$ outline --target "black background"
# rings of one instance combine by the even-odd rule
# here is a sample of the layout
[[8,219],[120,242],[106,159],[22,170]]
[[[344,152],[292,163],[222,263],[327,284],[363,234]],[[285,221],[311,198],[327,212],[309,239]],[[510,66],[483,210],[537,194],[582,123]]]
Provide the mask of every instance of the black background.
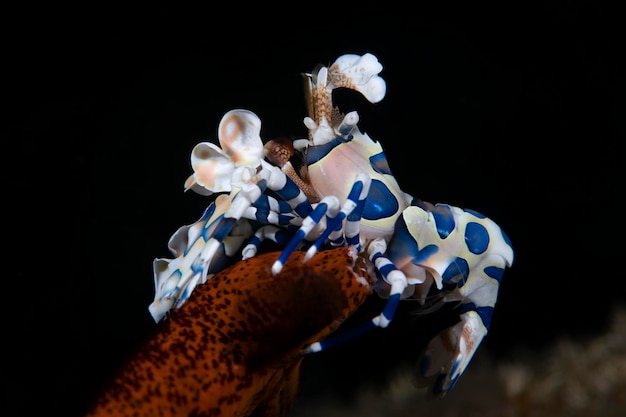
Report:
[[[397,179],[406,192],[430,202],[443,202],[480,211],[497,221],[512,239],[516,255],[513,268],[506,271],[491,331],[480,350],[498,357],[511,357],[519,349],[540,349],[561,337],[586,338],[605,331],[614,308],[625,301],[622,200],[624,187],[624,51],[611,7],[579,1],[516,5],[396,9],[386,6],[314,6],[302,11],[227,4],[227,12],[162,7],[158,9],[43,9],[8,12],[2,37],[4,121],[2,127],[5,224],[3,294],[5,302],[2,343],[8,350],[2,361],[2,404],[15,405],[24,416],[44,411],[77,416],[99,386],[154,325],[146,309],[153,296],[152,259],[169,256],[166,242],[177,227],[197,220],[206,202],[196,195],[183,193],[183,182],[191,172],[188,153],[197,142],[215,139],[220,116],[232,108],[248,108],[261,117],[264,140],[281,135],[305,136],[301,73],[346,53],[374,53],[383,65],[388,95],[374,106],[356,95],[341,96],[339,106],[360,111],[360,129],[381,142]],[[306,386],[304,393],[346,392],[379,378],[412,353],[397,345],[411,331],[400,318],[396,326],[337,351],[340,359],[314,359],[318,367],[331,363],[321,387]]]

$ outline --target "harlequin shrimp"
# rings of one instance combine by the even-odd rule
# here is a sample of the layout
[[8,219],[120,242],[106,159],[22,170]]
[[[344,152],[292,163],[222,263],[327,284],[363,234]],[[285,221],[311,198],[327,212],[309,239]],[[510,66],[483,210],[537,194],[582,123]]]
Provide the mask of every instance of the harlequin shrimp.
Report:
[[[435,205],[416,199],[402,191],[391,173],[381,146],[358,128],[358,113],[351,112],[344,116],[332,103],[332,90],[343,87],[359,91],[371,102],[378,102],[385,95],[385,83],[378,75],[383,68],[374,55],[343,55],[329,67],[319,67],[314,73],[306,75],[309,113],[304,122],[309,131],[309,138],[295,141],[292,149],[282,143],[266,145],[269,149],[280,148],[282,153],[298,152],[305,163],[302,170],[295,170],[288,161],[282,167],[288,175],[304,172],[293,182],[306,182],[306,190],[317,194],[310,199],[323,199],[329,196],[346,196],[341,209],[309,248],[304,260],[314,255],[328,238],[333,245],[348,245],[365,251],[374,263],[382,284],[380,294],[388,299],[381,314],[341,338],[324,340],[307,348],[308,352],[320,351],[344,340],[376,327],[386,327],[391,321],[401,299],[416,298],[423,306],[429,298],[428,311],[434,310],[446,303],[458,303],[460,318],[458,323],[444,330],[429,343],[420,368],[425,376],[440,375],[433,390],[443,395],[451,389],[464,371],[489,328],[504,268],[512,266],[513,250],[509,239],[496,223],[475,211],[442,204]],[[320,219],[318,215],[306,217],[299,232],[295,234],[271,268],[276,274]]]
[[304,252],[296,253],[277,276],[271,272],[271,265],[279,253],[268,252],[236,263],[215,274],[211,279],[196,287],[185,303],[157,326],[154,333],[118,372],[96,401],[88,416],[179,416],[183,415],[228,416],[284,416],[288,414],[298,389],[300,365],[304,356],[300,353],[304,347],[322,339],[332,332],[359,307],[372,292],[375,279],[371,262],[350,248],[344,247],[321,252],[306,263],[301,262]]
[[[401,299],[417,299],[428,313],[447,303],[458,304],[459,322],[443,331],[431,341],[422,360],[422,372],[428,376],[439,375],[434,391],[443,395],[451,389],[465,369],[488,330],[504,268],[512,266],[513,252],[509,239],[496,223],[476,212],[443,204],[434,205],[414,198],[402,190],[391,172],[381,145],[358,128],[358,112],[344,114],[332,104],[333,89],[346,88],[358,91],[373,103],[380,101],[386,93],[386,84],[379,74],[383,68],[373,54],[360,56],[349,54],[339,57],[329,68],[321,66],[305,77],[309,115],[303,121],[309,132],[308,139],[295,140],[291,149],[284,142],[270,141],[263,146],[260,137],[260,119],[250,111],[238,110],[227,113],[220,124],[219,137],[223,150],[210,143],[200,143],[192,153],[193,173],[185,187],[204,194],[229,193],[227,197],[213,203],[214,209],[195,224],[181,228],[172,238],[170,247],[177,256],[176,260],[155,260],[155,318],[158,322],[171,308],[180,308],[195,287],[221,268],[219,264],[233,254],[250,238],[240,254],[245,259],[256,256],[263,240],[269,239],[285,247],[272,266],[272,273],[279,274],[291,256],[300,256],[301,249],[310,246],[302,259],[305,263],[324,248],[346,246],[363,253],[375,264],[380,295],[388,299],[383,311],[370,321],[337,339],[331,338],[311,344],[303,352],[317,352],[372,328],[389,326]],[[305,164],[297,170],[290,162],[289,155],[299,155]]]

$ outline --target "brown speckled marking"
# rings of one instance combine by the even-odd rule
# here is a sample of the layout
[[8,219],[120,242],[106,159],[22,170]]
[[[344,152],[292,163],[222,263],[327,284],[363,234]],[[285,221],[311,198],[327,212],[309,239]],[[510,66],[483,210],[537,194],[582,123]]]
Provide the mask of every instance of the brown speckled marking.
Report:
[[[104,391],[88,416],[248,416],[254,411],[256,416],[286,416],[297,393],[302,348],[327,336],[361,305],[371,291],[371,286],[360,284],[354,271],[363,277],[367,268],[362,258],[354,259],[347,248],[340,248],[321,252],[305,264],[301,262],[303,253],[295,252],[277,277],[269,269],[279,253],[267,253],[238,263],[218,274],[196,289],[184,306],[158,325],[155,333],[115,377],[113,384]],[[365,276],[372,285],[371,277]]]

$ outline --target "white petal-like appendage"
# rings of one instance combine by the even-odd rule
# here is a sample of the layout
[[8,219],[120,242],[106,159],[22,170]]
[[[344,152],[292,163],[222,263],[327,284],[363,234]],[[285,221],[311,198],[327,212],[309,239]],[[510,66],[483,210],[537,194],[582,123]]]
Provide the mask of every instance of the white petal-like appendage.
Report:
[[195,183],[213,192],[229,192],[231,189],[231,176],[235,168],[235,164],[228,157],[224,155],[219,147],[212,143],[208,142],[201,142],[195,146],[192,151],[191,160],[192,167],[194,171],[193,177],[193,181],[187,181],[186,185],[191,185],[192,190]]
[[337,87],[343,87],[355,89],[365,96],[370,102],[375,103],[383,99],[386,93],[386,82],[378,74],[384,69],[375,55],[367,53],[362,56],[351,54],[347,54],[340,57],[334,63],[331,68],[332,77],[331,82]]
[[257,167],[263,157],[263,143],[260,136],[261,122],[257,115],[247,110],[238,109],[229,111],[225,114],[220,122],[218,129],[219,142],[224,153],[233,161],[236,166],[248,166]]

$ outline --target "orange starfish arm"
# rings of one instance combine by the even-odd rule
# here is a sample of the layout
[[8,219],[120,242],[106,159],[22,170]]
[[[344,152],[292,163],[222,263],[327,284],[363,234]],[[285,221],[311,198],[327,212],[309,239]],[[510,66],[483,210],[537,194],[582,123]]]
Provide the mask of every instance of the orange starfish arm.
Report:
[[283,416],[287,414],[297,393],[303,348],[326,337],[359,307],[371,292],[373,282],[369,274],[370,266],[346,247],[321,252],[306,263],[302,263],[303,252],[294,254],[281,273],[275,276],[271,272],[271,266],[279,253],[266,253],[240,262],[222,271],[197,288],[183,306],[157,325],[154,333],[119,371],[95,403],[88,416],[174,416],[185,415],[220,416],[248,416],[255,410],[255,416]]

